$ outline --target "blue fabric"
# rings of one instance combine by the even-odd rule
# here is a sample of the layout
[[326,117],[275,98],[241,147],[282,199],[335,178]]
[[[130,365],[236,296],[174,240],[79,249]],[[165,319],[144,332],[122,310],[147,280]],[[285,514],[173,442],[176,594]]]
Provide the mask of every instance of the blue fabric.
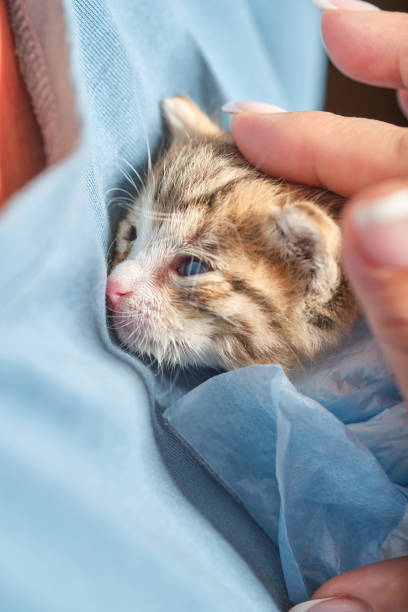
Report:
[[165,413],[169,423],[225,486],[239,499],[274,542],[279,545],[281,560],[290,599],[294,602],[304,601],[324,582],[337,574],[383,559],[383,544],[399,525],[408,509],[408,409],[402,402],[382,357],[364,322],[360,321],[351,337],[344,340],[343,345],[303,372],[292,373],[293,385],[279,366],[254,366],[213,377],[171,404]]
[[[73,79],[83,128],[80,148],[68,159],[45,172],[13,199],[0,219],[0,455],[0,609],[9,612],[147,610],[207,611],[287,609],[288,602],[276,547],[246,511],[208,473],[162,425],[160,411],[155,411],[153,375],[133,357],[125,354],[111,340],[105,317],[106,254],[109,244],[108,190],[122,184],[126,160],[142,171],[147,163],[146,134],[153,151],[161,138],[160,99],[176,93],[187,93],[210,112],[229,99],[260,99],[291,108],[319,107],[323,94],[324,60],[320,44],[318,10],[297,0],[275,3],[268,0],[135,0],[64,0]],[[175,396],[183,390],[182,384],[172,390]]]

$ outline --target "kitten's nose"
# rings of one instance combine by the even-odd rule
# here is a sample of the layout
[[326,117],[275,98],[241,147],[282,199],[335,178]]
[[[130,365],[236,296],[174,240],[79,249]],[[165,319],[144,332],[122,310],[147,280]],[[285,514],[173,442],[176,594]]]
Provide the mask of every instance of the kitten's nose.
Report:
[[131,294],[133,290],[130,290],[122,284],[114,280],[108,279],[107,284],[106,293],[109,303],[113,307],[115,307],[120,298],[127,295]]

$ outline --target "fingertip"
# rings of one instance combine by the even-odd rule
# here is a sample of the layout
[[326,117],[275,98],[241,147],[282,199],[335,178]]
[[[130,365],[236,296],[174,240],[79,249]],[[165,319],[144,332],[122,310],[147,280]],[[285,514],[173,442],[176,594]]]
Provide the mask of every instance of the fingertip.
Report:
[[[405,604],[408,600],[408,583],[406,578],[408,569],[408,556],[379,562],[336,576],[323,585],[313,596],[312,601],[321,598],[334,598],[333,602],[339,597],[355,599],[375,611],[400,612],[407,609]],[[347,610],[347,608],[338,606],[338,610]]]
[[[359,255],[369,264],[379,266],[387,266],[404,267],[408,265],[408,252],[406,248],[408,237],[408,228],[405,224],[408,220],[408,184],[405,179],[385,181],[378,185],[364,189],[360,192],[345,205],[342,214],[342,224],[345,240],[352,234],[354,248],[358,250]],[[401,250],[403,261],[390,262],[386,252],[381,249],[382,240],[378,240],[380,232],[396,233],[395,239],[391,241],[390,248],[398,247],[400,229],[407,235],[403,243]],[[376,237],[372,239],[371,233],[374,229]]]
[[354,41],[355,36],[354,32],[359,26],[359,22],[352,13],[351,11],[336,11],[332,10],[323,12],[321,20],[321,31],[322,39],[326,52],[334,66],[345,75],[353,78],[353,72],[357,73],[356,78],[361,80],[361,72],[365,68],[356,65],[357,54],[351,51],[355,44]]
[[408,90],[398,90],[397,93],[397,100],[399,107],[401,111],[408,120]]
[[236,143],[241,152],[250,163],[267,174],[279,178],[284,178],[289,181],[317,186],[322,186],[315,172],[313,147],[313,141],[310,137],[311,125],[316,126],[320,119],[324,123],[325,114],[317,111],[299,111],[268,114],[240,113],[235,116],[232,122],[232,132]]
[[274,161],[273,148],[270,146],[274,138],[273,134],[276,115],[261,114],[243,111],[242,112],[234,114],[231,125],[232,134],[237,145],[243,155],[250,163],[258,168],[270,173],[274,175]]
[[310,157],[304,150],[308,141],[302,137],[303,131],[301,113],[288,113],[262,114],[242,112],[233,116],[232,125],[232,133],[237,146],[245,158],[258,169],[276,178],[284,178],[289,181],[313,184],[316,179],[308,170],[310,162]]
[[408,399],[408,381],[406,375],[408,364],[408,320],[406,315],[408,300],[408,252],[406,246],[408,242],[408,181],[399,180],[386,182],[361,192],[346,205],[342,219],[343,249],[343,259],[345,272],[356,295],[394,373],[403,395]]
[[300,111],[270,114],[240,113],[234,116],[232,124],[232,131],[237,145],[243,155],[250,163],[266,173],[277,178],[283,178],[291,182],[325,188],[344,196],[350,196],[370,185],[396,177],[407,176],[408,168],[408,158],[401,154],[402,147],[408,147],[408,136],[403,128],[382,122],[363,118],[343,117],[319,111]]
[[397,89],[408,87],[407,73],[404,69],[404,62],[400,59],[406,56],[408,48],[406,29],[408,25],[408,16],[404,13],[382,11],[378,10],[368,11],[336,10],[328,10],[323,13],[321,23],[323,40],[328,54],[334,65],[342,72],[353,79],[369,84]]

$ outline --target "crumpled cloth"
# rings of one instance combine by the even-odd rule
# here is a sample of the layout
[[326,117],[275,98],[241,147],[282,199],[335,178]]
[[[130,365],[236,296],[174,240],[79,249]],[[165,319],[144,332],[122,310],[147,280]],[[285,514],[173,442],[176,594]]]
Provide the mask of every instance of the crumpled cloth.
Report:
[[322,357],[315,365],[287,376],[280,366],[252,366],[212,377],[169,406],[164,414],[170,427],[240,502],[278,546],[290,601],[304,601],[324,582],[335,575],[388,557],[408,554],[407,521],[404,517],[408,506],[408,412],[376,344],[363,321],[359,321],[352,335],[344,339],[340,348]]
[[0,612],[170,612],[270,612],[289,609],[277,548],[245,510],[192,457],[156,416],[151,372],[138,359],[123,352],[110,337],[105,303],[106,261],[110,243],[111,212],[123,188],[134,192],[124,173],[137,182],[129,163],[142,175],[147,167],[147,139],[154,154],[162,138],[161,99],[184,92],[211,114],[229,100],[260,99],[291,109],[319,108],[323,97],[325,62],[320,41],[318,8],[298,0],[206,0],[8,0],[17,49],[51,165],[8,203],[0,219]]

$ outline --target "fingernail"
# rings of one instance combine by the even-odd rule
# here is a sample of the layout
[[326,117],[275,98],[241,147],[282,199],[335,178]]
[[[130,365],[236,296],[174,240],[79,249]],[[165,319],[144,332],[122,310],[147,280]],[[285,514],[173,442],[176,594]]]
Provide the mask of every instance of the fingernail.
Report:
[[288,112],[282,108],[277,106],[264,103],[256,102],[244,102],[231,102],[226,104],[222,107],[222,111],[226,113],[234,114],[242,112],[252,112],[262,114],[272,114],[277,113]]
[[353,219],[358,243],[363,253],[372,263],[388,267],[402,268],[408,266],[408,189],[402,189],[371,202],[367,205],[358,206],[353,213]]
[[307,611],[316,612],[370,612],[370,608],[363,603],[356,600],[340,598],[326,598],[324,599],[317,599],[302,603],[292,608],[289,612],[309,612]]
[[360,0],[313,0],[315,5],[322,10],[344,9],[346,10],[365,11],[380,10],[379,8],[371,3]]

